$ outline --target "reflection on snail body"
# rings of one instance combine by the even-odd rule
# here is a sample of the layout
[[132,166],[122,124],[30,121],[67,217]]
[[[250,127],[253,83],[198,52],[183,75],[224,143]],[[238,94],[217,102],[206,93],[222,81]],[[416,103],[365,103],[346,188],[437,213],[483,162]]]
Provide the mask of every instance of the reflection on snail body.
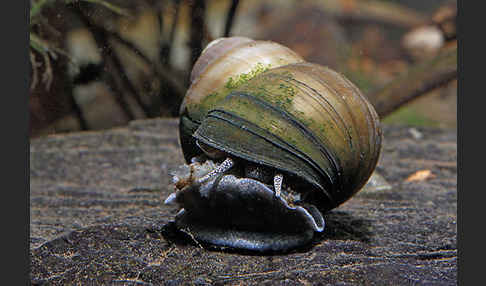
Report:
[[323,213],[340,205],[361,189],[375,169],[380,152],[382,136],[378,117],[374,109],[358,88],[340,74],[326,67],[306,62],[298,55],[289,49],[276,43],[239,37],[217,39],[209,44],[195,64],[191,77],[191,83],[180,109],[180,138],[186,164],[173,172],[175,191],[166,199],[166,203],[177,203],[181,208],[175,219],[175,225],[198,241],[222,247],[263,251],[283,251],[304,245],[310,242],[316,232],[322,232],[325,227]]

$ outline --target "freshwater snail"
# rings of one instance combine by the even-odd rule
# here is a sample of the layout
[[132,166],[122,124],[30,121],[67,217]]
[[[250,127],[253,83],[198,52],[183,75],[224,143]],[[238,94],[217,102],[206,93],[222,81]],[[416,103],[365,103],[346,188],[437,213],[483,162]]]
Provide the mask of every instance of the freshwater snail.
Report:
[[323,213],[340,205],[356,193],[368,180],[376,166],[380,152],[382,135],[377,114],[363,94],[344,76],[328,68],[307,62],[288,48],[273,42],[234,37],[218,39],[209,44],[195,64],[190,85],[180,109],[180,139],[186,163],[173,173],[175,191],[164,202],[178,204],[181,208],[175,219],[176,226],[192,235],[196,240],[222,247],[266,251],[288,250],[308,243],[316,232],[322,232],[325,226]]

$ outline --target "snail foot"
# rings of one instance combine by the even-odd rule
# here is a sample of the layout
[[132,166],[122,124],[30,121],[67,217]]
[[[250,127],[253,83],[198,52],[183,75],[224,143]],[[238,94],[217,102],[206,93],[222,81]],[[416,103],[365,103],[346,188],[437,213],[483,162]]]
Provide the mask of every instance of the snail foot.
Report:
[[[312,205],[301,204],[286,200],[292,194],[286,194],[286,190],[279,190],[279,195],[269,186],[252,178],[239,178],[231,174],[226,175],[214,176],[205,181],[183,178],[181,180],[192,182],[178,189],[166,199],[166,203],[171,204],[176,203],[182,208],[175,218],[175,224],[179,228],[190,232],[196,240],[217,246],[263,252],[270,251],[284,251],[304,245],[311,241],[315,232],[323,232],[325,224],[322,214]],[[196,166],[207,171],[212,163],[206,163]],[[194,174],[199,171],[193,169],[188,174]],[[274,186],[275,190],[279,189]]]

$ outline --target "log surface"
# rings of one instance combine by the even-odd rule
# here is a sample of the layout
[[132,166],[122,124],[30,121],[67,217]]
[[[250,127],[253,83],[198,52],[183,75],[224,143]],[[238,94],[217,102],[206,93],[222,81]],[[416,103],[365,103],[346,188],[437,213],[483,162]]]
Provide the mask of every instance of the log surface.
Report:
[[[211,249],[172,235],[166,225],[178,213],[176,207],[163,205],[163,201],[171,191],[169,171],[183,162],[177,136],[177,121],[158,119],[132,122],[128,127],[99,132],[85,132],[50,136],[32,140],[30,146],[30,276],[33,284],[124,285],[327,285],[457,285],[457,267],[456,215],[457,207],[457,155],[456,132],[445,130],[384,126],[384,144],[377,170],[392,186],[391,190],[375,191],[362,191],[342,205],[326,214],[326,229],[309,247],[282,254],[263,255]],[[430,170],[432,175],[424,181],[405,181],[409,176],[420,170]]]

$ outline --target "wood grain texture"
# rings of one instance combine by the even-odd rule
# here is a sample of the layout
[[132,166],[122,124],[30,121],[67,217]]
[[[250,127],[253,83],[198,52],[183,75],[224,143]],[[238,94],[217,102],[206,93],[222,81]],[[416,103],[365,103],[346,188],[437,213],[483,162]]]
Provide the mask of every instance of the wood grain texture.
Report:
[[[262,255],[212,250],[187,240],[171,237],[164,226],[177,212],[177,208],[163,205],[163,201],[171,191],[169,171],[184,161],[177,140],[177,120],[147,120],[132,122],[128,127],[100,132],[85,132],[51,136],[32,140],[30,150],[30,237],[31,280],[34,285],[47,283],[56,285],[69,284],[152,285],[315,285],[319,284],[366,285],[456,285],[457,273],[456,217],[457,207],[457,152],[455,132],[436,129],[416,129],[424,136],[415,140],[408,128],[384,126],[384,147],[377,169],[394,188],[390,190],[375,192],[361,192],[344,204],[326,215],[326,229],[309,247],[284,254]],[[429,169],[434,176],[421,182],[404,182],[408,176],[422,169]]]

